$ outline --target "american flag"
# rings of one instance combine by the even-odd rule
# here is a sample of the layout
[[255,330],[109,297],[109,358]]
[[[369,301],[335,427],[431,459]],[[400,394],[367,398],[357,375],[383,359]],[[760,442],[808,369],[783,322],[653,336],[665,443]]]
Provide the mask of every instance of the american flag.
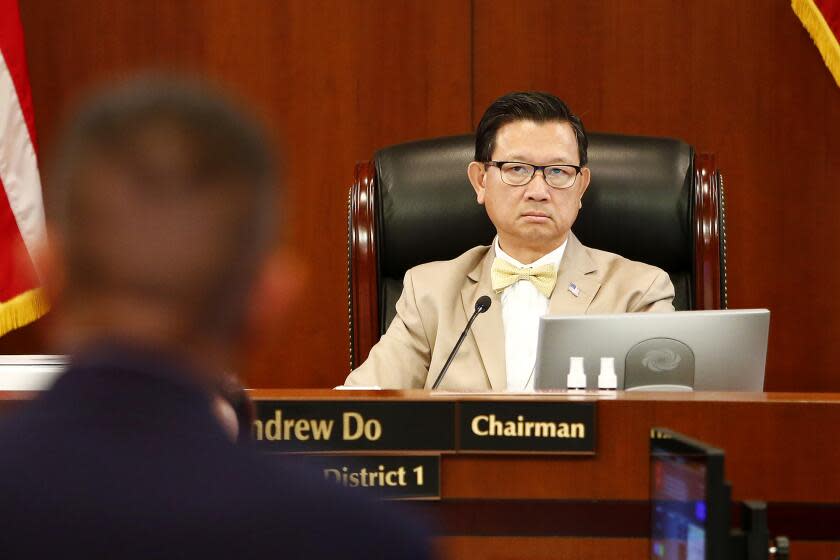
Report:
[[840,0],[791,0],[791,4],[795,13],[809,33],[839,87],[840,85],[840,25]]
[[35,130],[30,88],[24,50],[23,34],[17,0],[0,0],[0,336],[35,320],[46,312],[48,305],[40,287],[40,280],[33,257],[36,250],[45,240],[45,224],[40,177],[37,162]]

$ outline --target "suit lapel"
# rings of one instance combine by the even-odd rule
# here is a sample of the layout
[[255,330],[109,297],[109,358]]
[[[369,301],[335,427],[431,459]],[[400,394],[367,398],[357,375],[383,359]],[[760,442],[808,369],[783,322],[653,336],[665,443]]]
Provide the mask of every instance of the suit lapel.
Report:
[[601,285],[593,273],[597,270],[597,266],[588,254],[585,248],[570,231],[568,242],[558,270],[557,281],[549,303],[549,315],[584,314],[587,310]]
[[475,302],[481,295],[488,295],[491,299],[491,307],[481,316],[476,318],[471,329],[471,333],[476,343],[493,391],[504,391],[507,384],[505,354],[505,341],[502,317],[502,308],[500,296],[491,288],[491,269],[495,254],[491,246],[484,258],[467,276],[469,280],[461,291],[461,298],[467,318],[471,316],[475,308]]

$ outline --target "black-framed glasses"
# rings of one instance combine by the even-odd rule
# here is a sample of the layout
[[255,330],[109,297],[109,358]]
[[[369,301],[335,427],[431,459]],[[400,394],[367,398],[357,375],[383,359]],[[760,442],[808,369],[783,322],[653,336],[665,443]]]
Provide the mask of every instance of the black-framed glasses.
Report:
[[506,184],[513,186],[523,186],[528,184],[533,178],[537,171],[541,171],[546,182],[550,186],[557,189],[567,189],[573,187],[582,167],[570,164],[560,164],[541,166],[515,161],[488,161],[485,165],[499,167],[502,181]]

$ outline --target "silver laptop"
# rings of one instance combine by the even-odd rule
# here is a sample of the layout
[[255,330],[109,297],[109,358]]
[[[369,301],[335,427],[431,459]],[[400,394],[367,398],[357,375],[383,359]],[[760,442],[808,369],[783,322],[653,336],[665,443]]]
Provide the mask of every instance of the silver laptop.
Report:
[[535,390],[565,390],[571,356],[583,356],[588,389],[596,389],[601,357],[614,357],[619,390],[726,391],[748,391],[759,392],[763,390],[770,312],[766,309],[687,311],[668,313],[631,313],[611,315],[562,316],[544,316],[540,320],[535,376]]

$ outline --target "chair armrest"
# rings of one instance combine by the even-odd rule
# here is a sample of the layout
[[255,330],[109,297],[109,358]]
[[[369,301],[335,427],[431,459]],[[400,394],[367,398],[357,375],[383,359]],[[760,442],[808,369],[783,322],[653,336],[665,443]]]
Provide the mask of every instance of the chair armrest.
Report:
[[695,252],[695,302],[694,309],[726,309],[728,302],[726,275],[726,239],[725,206],[722,175],[716,166],[715,155],[707,153],[700,153],[695,156],[694,169],[695,194],[693,220]]
[[375,164],[371,161],[363,161],[356,164],[354,172],[354,182],[349,191],[348,210],[348,312],[350,347],[350,369],[357,367],[366,359],[372,347],[379,338],[379,309],[377,263],[377,243],[375,226],[377,197],[375,190]]

